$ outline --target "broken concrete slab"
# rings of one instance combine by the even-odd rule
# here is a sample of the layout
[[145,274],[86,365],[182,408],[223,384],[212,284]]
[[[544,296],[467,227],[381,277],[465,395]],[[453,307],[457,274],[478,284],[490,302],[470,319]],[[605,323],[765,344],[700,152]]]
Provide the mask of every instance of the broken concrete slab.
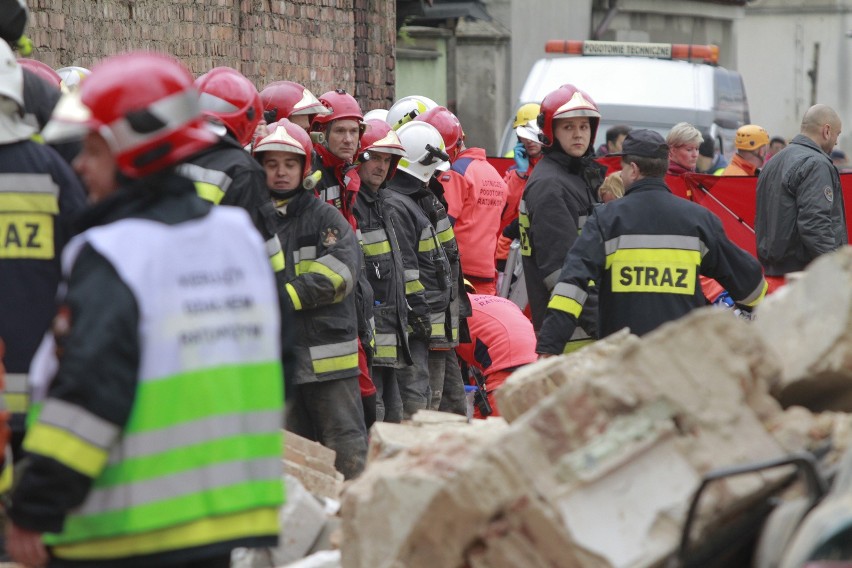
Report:
[[830,410],[848,412],[852,411],[852,249],[845,247],[813,262],[802,276],[769,297],[758,307],[753,327],[763,340],[775,350],[782,371],[772,385],[772,392],[784,406],[800,405],[814,411]]
[[570,354],[542,360],[520,368],[509,377],[501,388],[494,393],[502,415],[508,422],[512,422],[540,401],[560,388],[574,377],[590,373],[602,366],[609,365],[618,352],[638,341],[637,337],[625,329]]
[[334,465],[336,453],[316,442],[308,440],[289,431],[284,431],[284,472],[298,479],[307,490],[318,497],[323,497],[338,500],[343,487],[343,475],[335,469]]
[[[686,318],[663,327],[620,352],[613,362],[577,376],[479,445],[449,433],[432,444],[410,447],[386,459],[376,459],[347,490],[343,499],[343,560],[345,568],[485,565],[502,566],[498,558],[532,558],[536,564],[585,567],[650,565],[661,561],[676,548],[687,499],[704,473],[719,467],[777,457],[785,452],[762,425],[752,405],[768,416],[781,410],[768,394],[766,381],[778,372],[771,353],[744,322],[720,310],[701,310]],[[712,516],[761,488],[764,478],[758,475],[726,481],[708,493],[704,516]],[[545,526],[560,555],[556,561],[536,533],[529,531],[530,525]],[[528,506],[529,520],[514,524],[506,519]],[[677,488],[671,499],[662,499],[652,488]],[[567,357],[544,364],[552,374]]]

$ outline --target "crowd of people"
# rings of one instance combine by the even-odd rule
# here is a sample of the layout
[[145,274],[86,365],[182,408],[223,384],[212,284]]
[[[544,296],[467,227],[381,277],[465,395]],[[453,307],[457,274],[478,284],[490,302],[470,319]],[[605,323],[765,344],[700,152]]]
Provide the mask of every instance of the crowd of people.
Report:
[[[60,73],[14,54],[15,30],[0,43],[0,337],[5,343],[5,392],[14,461],[21,464],[7,503],[6,547],[13,558],[29,566],[227,566],[232,547],[269,545],[277,539],[277,510],[284,498],[280,479],[281,427],[336,450],[336,468],[351,480],[365,468],[370,427],[375,421],[400,422],[425,409],[486,417],[500,414],[494,393],[514,370],[540,358],[567,353],[627,326],[640,336],[721,296],[748,312],[789,272],[848,242],[838,171],[830,156],[841,129],[838,114],[821,104],[807,110],[800,134],[769,160],[775,140],[756,124],[737,130],[736,153],[727,165],[710,138],[688,123],[675,124],[667,135],[623,125],[610,129],[597,153],[593,145],[602,116],[591,96],[569,83],[516,112],[514,165],[501,175],[480,148],[467,146],[462,123],[454,113],[424,96],[403,96],[387,109],[363,110],[353,96],[338,88],[316,96],[301,84],[281,79],[260,89],[235,69],[219,66],[195,79],[181,63],[166,55],[135,53],[109,57],[90,70],[75,68]],[[757,260],[732,243],[715,214],[668,191],[664,176],[691,172],[758,176]],[[525,288],[528,307],[505,298],[517,287]],[[614,174],[596,158],[621,157]],[[475,409],[465,392],[476,390]]]

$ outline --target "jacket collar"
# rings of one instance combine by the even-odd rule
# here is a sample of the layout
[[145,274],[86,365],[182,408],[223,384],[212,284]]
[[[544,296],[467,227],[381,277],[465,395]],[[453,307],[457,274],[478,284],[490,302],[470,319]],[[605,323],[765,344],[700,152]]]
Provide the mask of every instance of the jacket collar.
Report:
[[819,147],[813,140],[806,136],[802,134],[798,134],[792,139],[791,144],[795,144],[805,146],[810,148],[826,156],[830,161],[830,156]]
[[413,196],[424,189],[424,184],[417,178],[403,171],[398,171],[392,179],[389,187],[394,190],[405,195]]

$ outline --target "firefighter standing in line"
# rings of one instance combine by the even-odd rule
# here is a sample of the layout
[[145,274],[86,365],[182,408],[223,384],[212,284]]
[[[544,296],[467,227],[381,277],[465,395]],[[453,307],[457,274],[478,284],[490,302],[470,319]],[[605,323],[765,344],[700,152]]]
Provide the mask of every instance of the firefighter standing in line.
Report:
[[[432,325],[444,324],[444,337],[434,334],[430,340],[429,361],[430,388],[431,392],[430,409],[465,414],[464,380],[461,374],[458,360],[454,349],[465,329],[464,319],[471,315],[470,306],[467,296],[463,292],[463,267],[461,261],[461,252],[455,235],[454,220],[449,214],[450,204],[445,200],[447,186],[452,194],[460,194],[467,182],[460,173],[449,169],[450,163],[444,163],[437,168],[428,182],[429,192],[422,195],[417,201],[432,223],[451,268],[451,284],[450,303],[443,319],[433,318]],[[445,107],[437,106],[415,117],[413,121],[424,122],[433,126],[440,134],[451,160],[463,146],[463,132],[458,118]]]
[[704,275],[718,280],[738,303],[751,308],[761,301],[767,288],[760,266],[753,257],[732,243],[725,234],[719,218],[703,207],[673,195],[662,181],[668,167],[669,149],[661,135],[649,130],[633,130],[624,141],[622,157],[622,176],[626,190],[624,197],[595,210],[567,257],[548,307],[547,316],[540,332],[536,351],[545,356],[561,354],[576,326],[587,296],[589,281],[598,282],[600,291],[599,328],[602,338],[624,327],[641,336],[668,321],[679,318],[693,309],[706,305],[698,277]]
[[402,419],[403,407],[397,380],[397,370],[412,365],[406,330],[410,312],[428,319],[428,311],[423,286],[420,282],[416,255],[417,241],[400,243],[400,237],[406,234],[406,219],[395,209],[384,204],[391,190],[386,187],[386,181],[394,176],[399,161],[405,152],[397,135],[384,120],[366,120],[366,131],[362,137],[358,168],[361,184],[355,206],[367,277],[373,290],[375,303],[376,351],[373,361],[373,380],[377,390],[376,409],[376,420],[399,423]]
[[336,451],[335,467],[349,480],[362,473],[366,460],[367,438],[365,419],[359,387],[359,370],[355,286],[362,255],[354,231],[334,207],[315,198],[304,182],[311,172],[311,140],[303,129],[283,118],[270,126],[271,133],[257,143],[254,152],[266,172],[268,192],[276,213],[272,225],[281,242],[285,257],[283,296],[292,313],[295,332],[296,370],[289,384],[294,385],[288,395],[286,427],[299,435],[319,442]]
[[13,446],[16,456],[24,434],[25,418],[29,405],[27,374],[34,354],[55,313],[55,297],[60,278],[60,261],[62,250],[72,235],[72,220],[85,207],[86,195],[71,167],[51,148],[31,141],[35,128],[22,119],[24,79],[23,72],[8,45],[0,41],[0,175],[0,319],[0,337],[6,341],[6,408],[12,412]]
[[[354,212],[354,204],[360,188],[360,180],[354,162],[364,129],[363,116],[358,102],[342,89],[325,92],[319,99],[328,112],[316,114],[311,122],[311,131],[322,135],[320,140],[313,141],[312,168],[321,175],[313,190],[315,196],[337,208],[355,232],[358,228]],[[357,274],[356,297],[359,343],[359,362],[361,391],[365,401],[376,401],[376,389],[372,381],[372,360],[375,349],[375,328],[373,312],[374,298],[362,264]],[[370,410],[368,414],[375,417],[375,410]]]
[[150,567],[188,566],[228,567],[233,547],[276,546],[279,531],[278,510],[283,500],[280,459],[283,403],[278,304],[275,283],[261,240],[244,210],[213,207],[198,198],[192,183],[173,172],[172,165],[217,141],[204,127],[191,74],[172,58],[145,52],[112,57],[95,67],[79,91],[85,144],[74,166],[88,187],[91,205],[81,220],[82,229],[62,254],[64,284],[53,333],[45,337],[30,373],[34,397],[43,404],[23,443],[29,460],[12,493],[7,539],[10,556],[24,565]]
[[[594,161],[592,146],[600,120],[600,114],[593,100],[585,93],[572,85],[564,85],[547,95],[542,103],[538,121],[545,154],[534,170],[525,188],[520,207],[521,248],[524,272],[533,324],[537,331],[541,328],[548,302],[567,254],[598,200],[597,191],[604,179],[605,168]],[[583,321],[584,327],[593,337],[595,321],[593,309],[589,309]],[[574,340],[578,345],[588,341],[588,336],[579,329]]]
[[769,145],[769,135],[763,128],[757,125],[749,124],[740,127],[736,132],[735,141],[736,152],[730,164],[723,170],[722,175],[727,176],[757,176],[765,161]]
[[431,206],[435,198],[427,186],[438,165],[447,159],[441,134],[427,122],[413,121],[403,125],[397,132],[406,154],[401,158],[395,176],[387,183],[391,191],[384,203],[405,221],[401,227],[396,227],[402,258],[409,258],[416,251],[417,269],[405,268],[406,289],[415,290],[423,287],[428,309],[426,313],[409,312],[409,348],[413,364],[397,370],[397,377],[403,404],[404,419],[408,419],[418,410],[428,408],[431,400],[429,358],[431,340],[442,344],[447,342],[446,317],[452,292],[451,267],[434,226],[424,205]]
[[261,91],[260,95],[264,110],[264,120],[269,124],[285,118],[303,128],[306,132],[310,132],[311,124],[316,115],[332,113],[309,90],[302,85],[291,81],[276,81],[268,85]]

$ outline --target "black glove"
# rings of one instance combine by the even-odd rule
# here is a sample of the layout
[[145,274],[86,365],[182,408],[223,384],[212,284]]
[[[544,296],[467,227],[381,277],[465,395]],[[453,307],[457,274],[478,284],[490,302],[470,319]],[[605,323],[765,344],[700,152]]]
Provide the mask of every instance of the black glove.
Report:
[[408,323],[412,330],[410,336],[413,338],[421,340],[428,340],[431,336],[431,322],[428,314],[426,315],[415,315],[411,314],[408,318]]

